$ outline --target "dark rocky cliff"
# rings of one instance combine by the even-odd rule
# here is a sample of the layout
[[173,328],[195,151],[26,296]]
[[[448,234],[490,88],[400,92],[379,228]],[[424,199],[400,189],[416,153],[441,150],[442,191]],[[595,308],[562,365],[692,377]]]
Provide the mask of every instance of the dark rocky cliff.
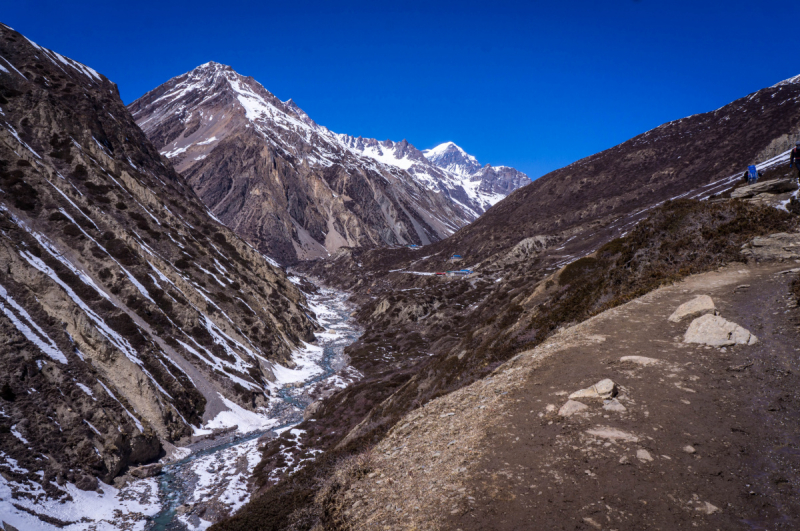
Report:
[[64,495],[55,485],[71,482],[85,489],[97,488],[96,477],[108,482],[132,464],[145,463],[163,455],[163,446],[192,434],[194,428],[228,408],[225,399],[253,411],[266,402],[272,363],[291,364],[290,353],[303,340],[313,340],[313,329],[302,293],[289,282],[285,274],[213,217],[184,180],[163,160],[120,101],[116,86],[94,70],[37,45],[4,25],[0,25],[0,257],[0,444],[4,479],[16,484],[38,482],[49,495]]

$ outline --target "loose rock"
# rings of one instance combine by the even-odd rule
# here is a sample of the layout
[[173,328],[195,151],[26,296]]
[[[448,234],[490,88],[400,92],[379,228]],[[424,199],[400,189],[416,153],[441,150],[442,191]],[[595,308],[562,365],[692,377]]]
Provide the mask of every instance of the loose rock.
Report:
[[643,462],[652,462],[653,460],[652,456],[651,455],[647,450],[643,449],[638,449],[636,455],[637,459],[638,459]]
[[616,385],[611,379],[603,379],[592,386],[588,388],[577,391],[568,396],[570,399],[581,398],[611,398],[617,395],[618,390]]
[[679,322],[683,319],[689,317],[698,317],[705,314],[714,313],[716,309],[713,301],[709,295],[701,295],[679,306],[668,319],[671,322]]
[[588,406],[580,402],[569,400],[559,409],[558,413],[560,416],[567,417],[571,416],[575,414],[580,413],[588,409]]
[[638,442],[639,438],[633,434],[614,428],[601,426],[599,427],[590,429],[585,433],[598,437],[615,440],[618,440],[626,442]]
[[627,412],[627,408],[623,405],[615,398],[604,404],[603,409],[607,411],[611,411],[621,413]]
[[640,356],[624,356],[620,358],[620,362],[631,362],[643,366],[658,365],[662,363],[662,360],[657,359],[648,357]]
[[757,338],[747,330],[736,324],[721,317],[707,314],[694,320],[690,325],[684,336],[684,343],[694,343],[707,345],[715,347],[720,347],[741,344],[751,345],[757,343]]

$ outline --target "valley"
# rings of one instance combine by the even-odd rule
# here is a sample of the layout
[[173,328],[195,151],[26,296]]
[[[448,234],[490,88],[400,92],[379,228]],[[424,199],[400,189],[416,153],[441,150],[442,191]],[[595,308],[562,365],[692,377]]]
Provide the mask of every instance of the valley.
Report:
[[[483,164],[452,141],[422,151],[410,143],[338,134],[317,123],[292,100],[282,101],[254,79],[216,62],[207,62],[123,105],[117,86],[101,74],[0,24],[0,516],[0,530],[132,530],[151,531],[431,529],[794,529],[800,519],[796,381],[800,291],[800,203],[796,168],[789,168],[790,150],[800,139],[800,76],[754,92],[713,111],[673,121],[535,179],[509,166]],[[761,176],[747,184],[741,174],[752,163]]]

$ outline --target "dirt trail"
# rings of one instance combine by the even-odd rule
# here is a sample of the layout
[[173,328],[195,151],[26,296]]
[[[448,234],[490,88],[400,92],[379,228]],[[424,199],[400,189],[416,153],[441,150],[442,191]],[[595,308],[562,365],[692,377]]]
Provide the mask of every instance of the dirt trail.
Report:
[[[520,354],[488,378],[432,402],[408,415],[375,450],[370,460],[371,477],[353,479],[339,495],[336,510],[357,529],[454,529],[468,530],[571,529],[800,529],[800,432],[798,310],[787,289],[791,275],[780,273],[798,265],[786,263],[754,266],[735,265],[666,287],[559,333],[532,351]],[[711,295],[721,316],[748,329],[760,339],[755,345],[721,349],[684,344],[681,340],[692,319],[673,324],[667,319],[677,306],[701,294]],[[606,410],[601,399],[580,399],[589,408],[567,418],[557,414],[570,394],[606,378],[612,379],[620,387],[619,401],[625,411]],[[619,359],[624,356],[641,356],[658,360],[648,365]]]

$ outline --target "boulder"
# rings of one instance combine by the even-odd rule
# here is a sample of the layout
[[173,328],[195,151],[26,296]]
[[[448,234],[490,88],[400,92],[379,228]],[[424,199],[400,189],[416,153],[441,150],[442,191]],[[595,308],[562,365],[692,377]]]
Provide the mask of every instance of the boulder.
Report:
[[777,233],[764,237],[757,237],[742,247],[742,254],[758,261],[781,260],[797,259],[800,258],[800,233]]
[[627,411],[627,408],[623,405],[615,398],[605,402],[603,409],[609,411],[620,413],[623,413]]
[[130,475],[134,477],[142,479],[145,478],[153,477],[161,473],[163,465],[159,464],[151,464],[138,467],[131,467],[129,470]]
[[738,199],[750,198],[762,194],[777,194],[791,192],[798,189],[798,185],[796,181],[792,179],[777,179],[757,183],[752,185],[743,186],[732,191],[730,197],[733,199],[740,198]]
[[684,336],[684,343],[693,343],[719,347],[741,344],[751,345],[757,342],[757,338],[747,330],[740,326],[719,316],[707,314],[696,319],[691,323]]
[[88,475],[83,475],[75,482],[75,486],[79,489],[85,491],[95,491],[98,487],[98,481],[96,477]]
[[558,413],[560,416],[567,417],[571,416],[575,414],[580,413],[588,409],[588,406],[580,402],[569,400],[559,409]]
[[683,319],[689,317],[698,317],[705,314],[714,313],[716,309],[713,301],[709,295],[700,295],[691,300],[680,305],[670,316],[668,320],[675,323],[679,322]]
[[569,399],[582,398],[599,398],[601,399],[612,398],[617,395],[618,390],[616,385],[611,379],[603,379],[592,386],[588,388],[577,391],[569,395]]

